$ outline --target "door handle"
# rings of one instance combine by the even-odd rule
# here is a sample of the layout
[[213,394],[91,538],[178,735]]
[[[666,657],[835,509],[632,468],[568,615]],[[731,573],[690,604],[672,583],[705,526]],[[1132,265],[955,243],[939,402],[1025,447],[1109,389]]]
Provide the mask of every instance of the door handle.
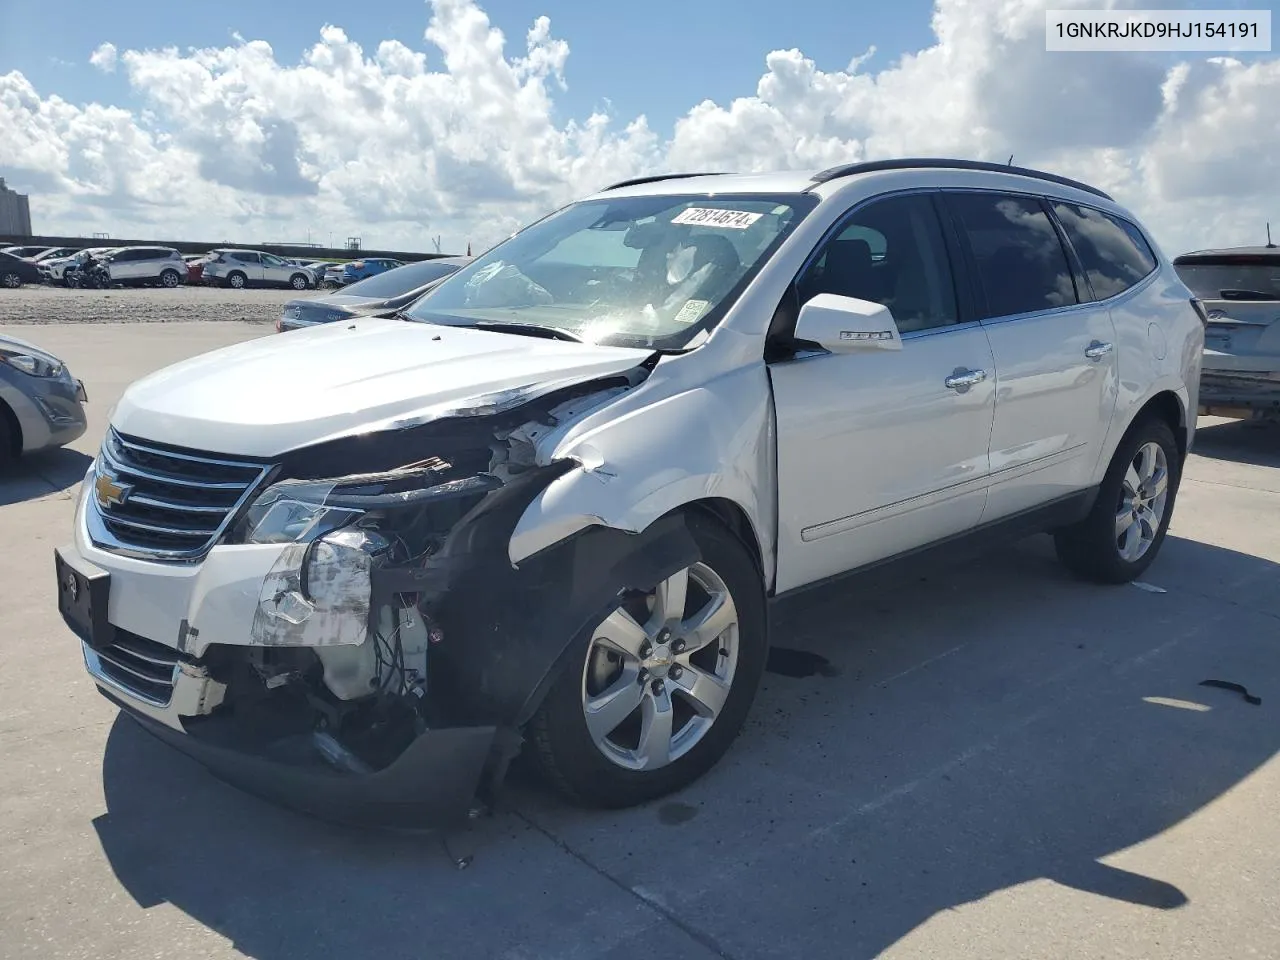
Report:
[[1094,361],[1099,360],[1112,352],[1114,348],[1112,343],[1094,340],[1085,350],[1085,356],[1089,359]]
[[946,388],[961,391],[965,390],[985,380],[987,375],[983,369],[958,371],[945,379],[944,384]]

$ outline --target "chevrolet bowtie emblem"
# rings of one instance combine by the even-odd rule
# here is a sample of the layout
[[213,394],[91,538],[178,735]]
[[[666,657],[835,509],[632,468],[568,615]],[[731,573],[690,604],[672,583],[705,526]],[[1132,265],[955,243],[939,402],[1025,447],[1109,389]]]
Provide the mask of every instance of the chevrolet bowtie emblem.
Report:
[[95,494],[99,505],[104,508],[110,506],[118,506],[124,503],[132,488],[129,484],[119,483],[107,474],[99,474],[95,481]]

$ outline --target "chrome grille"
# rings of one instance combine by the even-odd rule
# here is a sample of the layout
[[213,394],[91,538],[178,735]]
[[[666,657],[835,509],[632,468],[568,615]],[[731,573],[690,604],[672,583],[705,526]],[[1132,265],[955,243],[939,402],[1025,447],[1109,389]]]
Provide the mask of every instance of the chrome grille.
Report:
[[97,545],[112,552],[147,559],[194,561],[205,555],[269,471],[270,464],[220,458],[196,452],[162,448],[123,436],[109,429],[96,462],[90,499],[90,534]]
[[172,697],[179,660],[177,652],[171,648],[117,628],[113,643],[93,650],[98,660],[98,668],[105,677],[140,699],[157,706],[166,706]]

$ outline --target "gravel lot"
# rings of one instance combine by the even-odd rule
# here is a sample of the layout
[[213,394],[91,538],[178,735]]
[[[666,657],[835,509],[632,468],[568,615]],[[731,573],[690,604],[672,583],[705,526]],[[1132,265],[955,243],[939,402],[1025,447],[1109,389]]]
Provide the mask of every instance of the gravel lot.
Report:
[[[93,691],[77,644],[57,616],[51,550],[70,536],[75,488],[105,430],[107,413],[130,381],[181,358],[274,332],[258,324],[171,323],[5,328],[60,355],[88,385],[90,431],[69,448],[26,460],[0,486],[0,762],[0,960],[164,958],[310,960],[317,957],[731,960],[936,960],[1280,957],[1280,659],[1280,429],[1203,419],[1168,539],[1143,588],[1083,585],[1065,574],[1043,536],[987,552],[970,562],[816,590],[775,611],[774,645],[824,656],[833,667],[810,676],[769,672],[747,728],[723,763],[681,795],[635,810],[591,813],[567,807],[519,776],[501,812],[443,843],[438,839],[347,830],[304,819],[231,789],[144,732]],[[195,291],[57,295],[19,293],[34,303],[151,302],[154,319],[178,319],[164,305],[200,303],[244,310],[287,295]],[[1208,678],[1244,682],[1261,703],[1199,684]],[[475,855],[460,873],[453,858]]]
[[[27,285],[15,290],[0,290],[0,324],[61,324],[199,321],[231,321],[274,324],[283,303],[298,296],[296,291],[271,289],[237,290],[214,287],[193,286],[174,289],[138,288],[111,290],[78,290],[62,287]],[[310,291],[302,296],[317,295],[317,291]]]

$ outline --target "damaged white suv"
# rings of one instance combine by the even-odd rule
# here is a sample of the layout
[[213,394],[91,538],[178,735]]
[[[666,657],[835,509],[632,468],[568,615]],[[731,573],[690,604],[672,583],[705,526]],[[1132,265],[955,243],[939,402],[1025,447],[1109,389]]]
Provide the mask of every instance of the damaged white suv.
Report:
[[1076,573],[1112,584],[1137,577],[1158,554],[1194,429],[1203,329],[1197,302],[1131,215],[1095,188],[1036,171],[966,161],[906,160],[856,164],[812,174],[663,176],[619,184],[539,221],[470,263],[397,318],[364,318],[239,345],[177,364],[131,385],[117,407],[76,509],[74,541],[56,552],[59,604],[100,690],[149,729],[241,786],[322,815],[357,821],[450,822],[490,796],[523,745],[567,796],[589,805],[631,805],[686,785],[718,761],[742,726],[765,667],[769,602],[802,587],[977,532],[1053,530],[1061,557]]

